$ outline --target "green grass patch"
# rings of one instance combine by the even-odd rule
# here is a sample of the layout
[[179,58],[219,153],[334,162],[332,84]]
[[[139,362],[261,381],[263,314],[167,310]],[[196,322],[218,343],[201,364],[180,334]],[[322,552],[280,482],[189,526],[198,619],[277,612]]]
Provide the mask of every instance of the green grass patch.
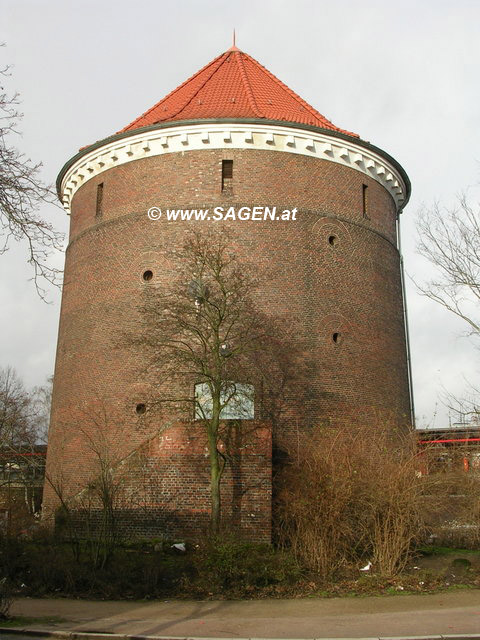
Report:
[[479,588],[475,585],[466,584],[460,583],[462,584],[456,584],[450,585],[445,589],[448,591],[466,590],[470,589]]
[[461,549],[445,547],[430,545],[432,546],[423,546],[418,549],[419,553],[420,553],[426,556],[443,555],[452,555],[467,554],[480,555],[480,550],[466,549]]
[[31,626],[36,624],[45,625],[49,625],[62,623],[68,621],[60,617],[54,616],[37,617],[17,616],[13,616],[5,620],[0,620],[0,627],[18,627]]

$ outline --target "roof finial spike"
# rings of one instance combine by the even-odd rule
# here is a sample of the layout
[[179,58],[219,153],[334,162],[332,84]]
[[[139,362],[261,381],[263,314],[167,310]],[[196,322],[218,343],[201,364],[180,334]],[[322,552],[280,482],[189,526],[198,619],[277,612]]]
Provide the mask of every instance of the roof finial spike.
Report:
[[236,45],[236,33],[234,28],[233,31],[233,42],[232,46],[228,49],[228,52],[232,52],[239,51],[239,50]]

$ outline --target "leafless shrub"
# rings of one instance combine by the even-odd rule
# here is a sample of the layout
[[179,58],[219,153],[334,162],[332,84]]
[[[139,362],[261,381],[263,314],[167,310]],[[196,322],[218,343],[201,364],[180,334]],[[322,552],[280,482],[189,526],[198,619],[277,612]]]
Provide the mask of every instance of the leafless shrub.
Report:
[[477,548],[480,543],[480,470],[477,465],[479,457],[466,445],[448,449],[433,446],[423,454],[431,479],[424,497],[424,518],[430,534],[430,541],[441,546],[450,546],[460,548]]
[[9,612],[12,602],[12,595],[8,580],[6,577],[0,578],[0,620],[6,620],[9,616]]
[[285,473],[279,493],[279,537],[283,545],[291,547],[300,561],[325,577],[330,576],[339,568],[361,560],[371,560],[375,570],[381,574],[394,575],[405,566],[415,542],[423,537],[424,525],[422,515],[422,494],[427,480],[418,476],[414,434],[405,430],[394,430],[386,425],[376,424],[365,428],[325,428],[319,431],[311,447],[290,464]]
[[[87,560],[96,569],[103,569],[110,561],[124,534],[121,523],[121,513],[142,509],[146,505],[150,479],[146,475],[148,471],[146,452],[149,442],[156,434],[140,446],[129,452],[128,445],[123,447],[118,443],[128,443],[132,427],[113,404],[97,398],[76,410],[77,431],[82,442],[85,458],[85,472],[77,482],[73,483],[60,462],[46,472],[46,482],[55,495],[57,506],[55,514],[55,526],[57,534],[69,541],[75,558],[79,561],[82,549],[86,552]],[[65,450],[67,445],[59,442],[59,450]]]

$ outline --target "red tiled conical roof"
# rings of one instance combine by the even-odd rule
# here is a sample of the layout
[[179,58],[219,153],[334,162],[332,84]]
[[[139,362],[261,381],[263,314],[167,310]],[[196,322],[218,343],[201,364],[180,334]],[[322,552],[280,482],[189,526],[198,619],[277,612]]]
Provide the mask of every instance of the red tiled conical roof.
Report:
[[248,118],[274,120],[311,125],[357,137],[358,135],[337,127],[301,98],[249,55],[233,46],[204,67],[146,112],[118,133],[128,132],[142,127],[170,121],[224,118]]

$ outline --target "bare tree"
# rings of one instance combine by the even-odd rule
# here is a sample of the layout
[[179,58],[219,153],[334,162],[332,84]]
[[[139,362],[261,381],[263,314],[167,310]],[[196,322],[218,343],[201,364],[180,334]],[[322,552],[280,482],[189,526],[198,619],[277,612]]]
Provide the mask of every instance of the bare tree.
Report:
[[41,408],[36,398],[40,391],[40,386],[35,393],[26,389],[14,369],[8,367],[0,370],[0,489],[3,500],[7,505],[7,530],[10,532],[13,517],[19,527],[21,520],[30,525],[33,517],[38,512],[40,499],[40,485],[44,475],[45,452],[39,450],[38,444],[41,431],[41,423],[47,406]]
[[52,398],[53,382],[53,375],[47,377],[46,382],[42,385],[34,387],[31,392],[31,400],[35,416],[36,434],[37,442],[44,444],[47,442]]
[[443,208],[436,204],[430,209],[423,209],[419,216],[417,225],[419,233],[418,252],[436,268],[437,275],[425,284],[418,286],[422,294],[439,303],[466,322],[469,328],[469,335],[480,336],[480,315],[477,310],[480,299],[480,212],[471,207],[466,198],[462,196],[457,207],[450,209]]
[[119,463],[123,457],[117,453],[115,442],[126,437],[125,428],[123,422],[114,419],[112,414],[104,403],[100,403],[98,407],[90,407],[88,411],[83,411],[84,419],[79,425],[79,429],[93,457],[93,475],[86,488],[76,498],[78,504],[82,506],[87,515],[86,522],[88,528],[87,537],[89,543],[91,559],[95,567],[103,567],[107,563],[113,552],[117,543],[118,531],[116,514],[119,507],[124,488],[124,480],[118,472]]
[[[441,207],[437,202],[431,209],[425,208],[420,212],[417,223],[419,238],[417,248],[419,253],[430,262],[435,269],[435,276],[423,284],[415,283],[422,294],[438,303],[464,321],[468,328],[466,335],[476,339],[480,338],[480,211],[470,205],[466,197],[461,196],[455,208]],[[461,399],[453,397],[449,392],[445,393],[445,405],[462,415],[478,415],[480,411],[478,407],[479,390],[477,386],[467,383],[467,397]]]
[[[143,329],[126,340],[144,349],[149,361],[149,369],[156,380],[168,380],[176,390],[153,399],[153,404],[168,405],[171,410],[181,405],[204,426],[209,454],[211,505],[211,528],[214,533],[219,531],[221,516],[221,498],[220,485],[227,461],[225,449],[218,444],[224,435],[222,429],[223,420],[229,418],[244,419],[253,417],[255,395],[255,417],[272,418],[279,409],[287,379],[292,376],[292,360],[285,347],[288,331],[279,329],[271,319],[260,313],[254,302],[254,295],[259,283],[251,268],[241,263],[229,246],[231,239],[225,231],[206,233],[193,233],[175,258],[179,270],[177,279],[166,291],[153,286],[148,288],[141,310]],[[178,395],[177,389],[185,390]]]
[[35,414],[32,407],[32,398],[15,371],[11,366],[0,370],[0,447],[7,448],[15,451],[22,447],[30,447],[34,445],[36,440]]
[[[11,239],[26,242],[28,249],[28,261],[32,266],[34,273],[33,277],[37,291],[41,297],[46,297],[42,283],[47,282],[58,285],[61,271],[49,264],[49,256],[54,251],[62,249],[63,234],[59,233],[38,212],[40,205],[47,203],[51,204],[56,203],[56,197],[52,188],[43,184],[40,178],[40,163],[35,164],[17,149],[13,138],[19,134],[18,125],[23,116],[18,110],[19,102],[18,94],[9,95],[4,88],[0,85],[0,254],[6,253]],[[4,66],[0,71],[0,79],[10,75],[10,66]]]
[[84,455],[89,458],[88,470],[77,483],[68,482],[61,460],[46,474],[46,481],[57,498],[58,507],[55,513],[55,523],[61,535],[65,533],[75,557],[79,559],[83,539],[90,563],[96,568],[103,568],[110,560],[122,535],[122,514],[132,509],[138,509],[146,500],[143,474],[147,471],[144,448],[149,442],[129,452],[119,449],[118,442],[127,442],[131,434],[131,424],[107,402],[102,399],[97,398],[78,409],[76,425],[84,446]]

